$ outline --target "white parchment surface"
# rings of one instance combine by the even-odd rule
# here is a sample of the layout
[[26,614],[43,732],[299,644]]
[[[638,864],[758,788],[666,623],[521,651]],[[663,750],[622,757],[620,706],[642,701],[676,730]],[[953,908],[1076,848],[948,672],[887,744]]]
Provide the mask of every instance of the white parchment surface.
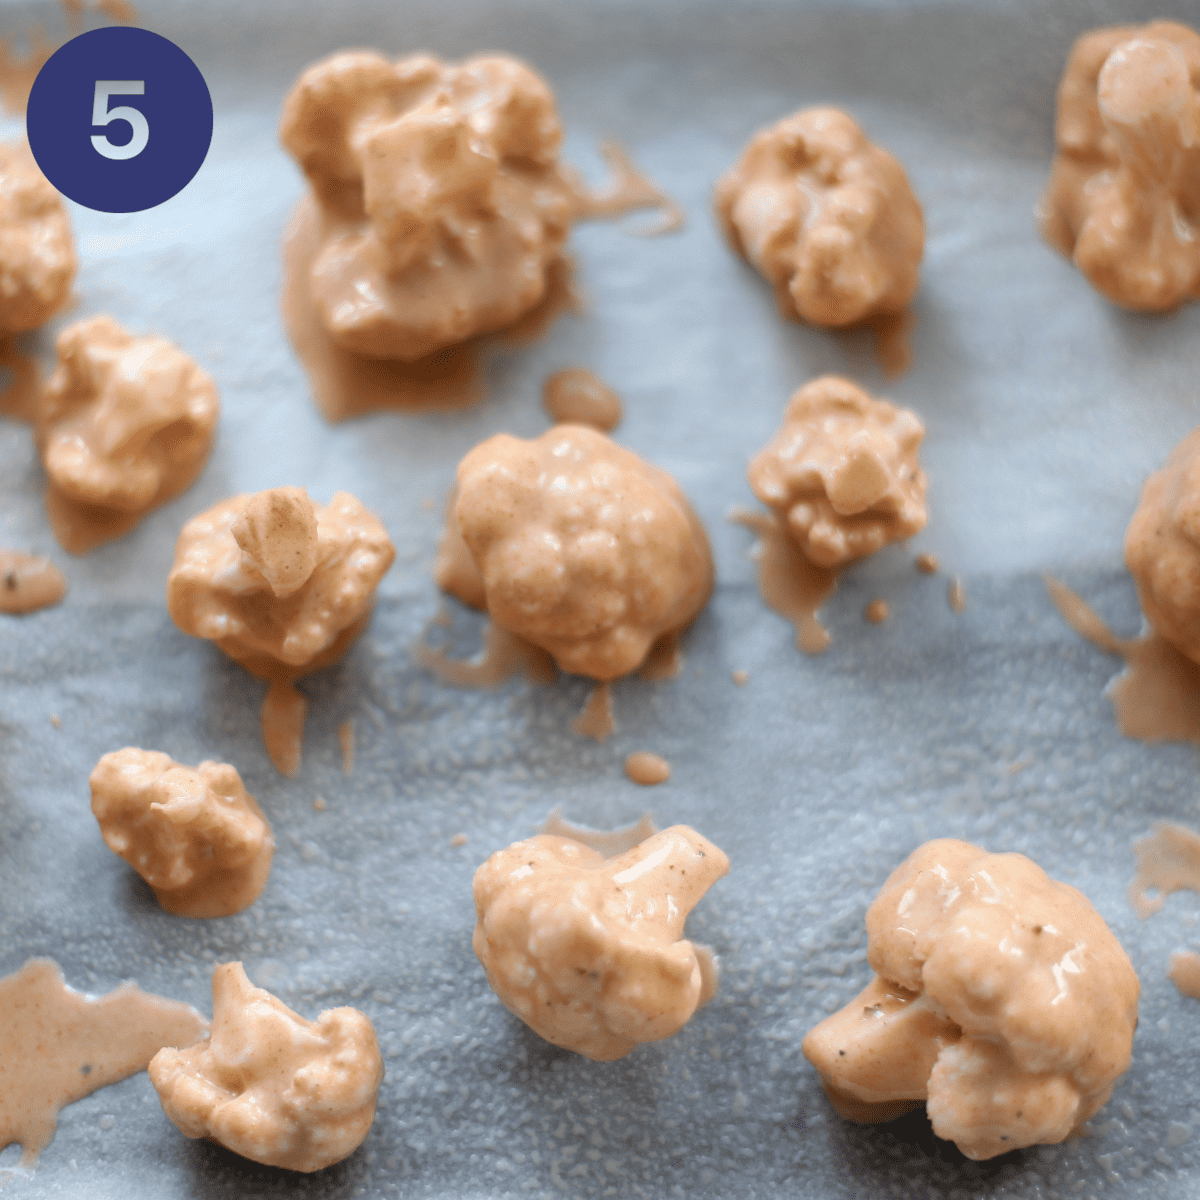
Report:
[[[307,1178],[267,1169],[176,1133],[142,1074],[68,1108],[33,1177],[8,1184],[12,1197],[673,1197],[1186,1197],[1200,1195],[1200,1004],[1181,998],[1165,975],[1170,950],[1200,944],[1200,898],[1182,892],[1145,923],[1126,904],[1134,839],[1163,817],[1197,826],[1197,750],[1121,738],[1101,689],[1117,667],[1062,625],[1038,577],[1057,572],[1125,634],[1140,620],[1119,547],[1143,477],[1198,420],[1200,307],[1154,318],[1117,311],[1038,238],[1032,212],[1051,157],[1054,86],[1072,38],[1095,23],[1200,13],[1195,3],[811,3],[759,0],[206,1],[144,0],[141,22],[187,49],[207,76],[217,113],[211,155],[192,185],[158,210],[123,217],[71,208],[81,258],[76,307],[30,344],[48,356],[56,327],[93,312],[172,338],[217,378],[224,407],[217,447],[198,484],[121,541],[76,561],[57,549],[42,507],[43,478],[26,427],[0,420],[0,544],[52,554],[72,586],[62,607],[0,624],[0,973],[43,953],[60,961],[71,984],[99,993],[126,979],[210,1011],[210,967],[231,958],[302,1014],[353,1003],[374,1019],[388,1063],[378,1118],[363,1148],[343,1164]],[[303,184],[275,138],[281,98],[306,62],[343,46],[461,55],[491,47],[527,57],[558,91],[570,159],[598,180],[597,142],[613,136],[688,210],[684,233],[645,241],[599,223],[571,237],[587,311],[563,318],[540,343],[491,355],[484,403],[456,415],[381,415],[332,428],[319,418],[278,319],[280,233]],[[799,1049],[803,1033],[866,982],[864,910],[887,873],[923,839],[949,835],[1024,852],[1089,895],[1129,951],[1144,985],[1134,1064],[1086,1137],[974,1165],[931,1137],[922,1116],[860,1128],[834,1117]],[[717,594],[685,641],[686,667],[676,680],[616,684],[617,735],[601,746],[569,732],[588,691],[582,680],[470,693],[446,687],[413,665],[408,648],[440,603],[429,575],[444,497],[460,455],[492,432],[541,432],[540,382],[563,366],[591,367],[623,394],[627,415],[615,436],[676,474],[709,528],[719,573]],[[472,952],[471,873],[494,850],[530,833],[557,804],[570,821],[625,825],[650,806],[660,823],[689,822],[729,853],[733,870],[697,908],[688,932],[721,954],[722,992],[676,1038],[600,1065],[542,1043],[496,1001]],[[710,214],[709,190],[752,130],[805,104],[842,104],[905,165],[926,210],[929,235],[909,374],[888,381],[865,334],[832,334],[780,322],[765,285],[724,246]],[[286,781],[267,762],[257,720],[264,686],[170,623],[162,596],[181,523],[230,493],[300,483],[322,502],[346,488],[381,516],[399,550],[371,627],[341,667],[312,676],[304,768]],[[757,596],[747,531],[725,521],[730,506],[752,502],[744,470],[799,384],[835,370],[917,411],[926,422],[931,520],[921,537],[849,572],[825,612],[835,640],[825,656],[806,658]],[[272,821],[279,847],[264,896],[239,917],[201,922],[172,918],[102,841],[89,809],[87,774],[101,754],[127,744],[234,763]],[[0,33],[65,32],[58,4],[0,3]],[[640,790],[620,770],[631,750],[652,750],[673,764],[668,785]],[[945,602],[948,577],[917,574],[912,552],[931,551],[966,582],[967,610],[956,616]],[[465,655],[479,646],[479,619],[452,605],[452,644]],[[344,777],[336,730],[351,719],[358,765]],[[886,625],[865,624],[862,607],[881,596],[892,608]]]

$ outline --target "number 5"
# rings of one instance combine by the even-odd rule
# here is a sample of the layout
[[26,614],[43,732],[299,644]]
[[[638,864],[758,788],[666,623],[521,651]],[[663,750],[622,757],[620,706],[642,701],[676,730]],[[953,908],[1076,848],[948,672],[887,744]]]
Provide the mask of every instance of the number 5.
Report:
[[144,81],[109,81],[95,81],[95,88],[92,121],[92,126],[104,126],[115,120],[125,120],[132,128],[132,139],[126,145],[115,145],[109,141],[106,135],[92,135],[91,142],[97,152],[108,159],[125,160],[138,156],[146,147],[149,139],[149,126],[145,115],[139,110],[129,106],[107,107],[110,95],[144,95],[145,88]]

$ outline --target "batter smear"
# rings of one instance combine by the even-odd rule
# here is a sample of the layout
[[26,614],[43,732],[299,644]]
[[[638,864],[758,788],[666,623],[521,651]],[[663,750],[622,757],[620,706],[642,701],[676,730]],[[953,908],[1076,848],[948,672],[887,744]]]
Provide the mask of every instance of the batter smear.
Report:
[[1180,825],[1169,823],[1159,823],[1150,837],[1135,841],[1134,848],[1138,863],[1138,872],[1128,892],[1129,902],[1141,918],[1145,919],[1162,908],[1167,895],[1178,890],[1189,890],[1200,893],[1200,835]]
[[1151,632],[1137,639],[1120,640],[1081,598],[1054,577],[1043,576],[1047,591],[1067,623],[1077,632],[1105,652],[1123,657],[1127,668],[1105,689],[1115,708],[1119,728],[1125,736],[1151,742],[1166,741],[1191,741],[1200,744],[1200,666],[1184,656],[1159,634]]
[[68,1104],[145,1069],[153,1056],[164,1046],[183,1048],[199,1042],[208,1032],[208,1022],[192,1007],[143,992],[130,982],[95,1000],[66,987],[60,967],[51,960],[34,958],[15,973],[0,980],[0,1148],[16,1142],[22,1146],[21,1166],[31,1167],[54,1135],[59,1111]]

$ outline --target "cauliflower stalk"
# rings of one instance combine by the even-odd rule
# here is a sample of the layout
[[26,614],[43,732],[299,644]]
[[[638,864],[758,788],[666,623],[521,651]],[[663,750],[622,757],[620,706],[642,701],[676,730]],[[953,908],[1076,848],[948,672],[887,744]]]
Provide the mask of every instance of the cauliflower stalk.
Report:
[[180,534],[167,587],[168,612],[185,633],[215,641],[222,650],[255,674],[268,679],[295,678],[337,661],[366,625],[378,584],[396,553],[381,523],[353,496],[339,491],[328,506],[314,505],[302,488],[276,488],[258,494],[234,496],[188,522]]
[[626,1056],[637,1044],[670,1037],[687,1022],[715,984],[706,985],[707,959],[682,936],[687,915],[714,882],[729,872],[727,856],[686,826],[674,826],[651,837],[612,859],[572,838],[545,834],[517,843],[493,855],[475,874],[474,895],[478,918],[473,945],[491,984],[506,1007],[548,1041],[602,1062]]
[[1060,1142],[1102,1108],[1130,1060],[1140,986],[1127,955],[1082,893],[1050,878],[1022,854],[990,854],[966,842],[944,839],[926,843],[894,871],[867,912],[868,958],[878,977],[852,1002],[809,1032],[802,1046],[842,1114],[858,1120],[886,1120],[924,1100],[935,1133],[977,1161],[1033,1144]]
[[1169,310],[1200,291],[1200,34],[1176,22],[1158,21],[1146,25],[1099,28],[1078,38],[1069,55],[1059,89],[1056,128],[1057,152],[1040,215],[1045,237],[1074,262],[1096,288],[1114,302],[1136,310]]
[[368,1017],[347,1006],[322,1012],[315,1023],[305,1020],[268,992],[251,985],[239,961],[216,966],[213,977],[214,1011],[211,1039],[184,1050],[161,1049],[149,1063],[149,1074],[167,1115],[190,1138],[208,1137],[254,1162],[311,1173],[344,1159],[362,1143],[371,1127],[384,1070],[375,1031]]

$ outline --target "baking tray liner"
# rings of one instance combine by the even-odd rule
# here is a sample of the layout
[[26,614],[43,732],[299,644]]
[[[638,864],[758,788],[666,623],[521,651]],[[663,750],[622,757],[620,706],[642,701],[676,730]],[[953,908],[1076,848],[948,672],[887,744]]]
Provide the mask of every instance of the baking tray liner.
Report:
[[[1123,740],[1101,690],[1118,665],[1067,630],[1045,595],[1039,573],[1057,572],[1123,633],[1141,620],[1119,548],[1142,478],[1197,421],[1200,307],[1159,319],[1117,311],[1039,240],[1032,213],[1051,155],[1054,87],[1072,37],[1095,24],[1170,15],[1157,6],[1060,3],[523,2],[142,3],[141,23],[181,44],[206,74],[217,110],[211,156],[191,186],[159,210],[119,217],[71,207],[81,258],[76,307],[31,344],[48,354],[56,327],[95,311],[175,340],[217,378],[225,410],[214,455],[196,485],[122,541],[75,561],[56,548],[41,505],[42,477],[27,428],[0,420],[1,542],[51,554],[71,581],[64,605],[0,626],[0,972],[50,954],[75,986],[106,992],[124,978],[209,1011],[211,964],[232,959],[304,1015],[351,1002],[374,1019],[388,1064],[378,1119],[359,1153],[314,1177],[269,1170],[175,1132],[143,1074],[68,1107],[33,1176],[7,1185],[13,1197],[410,1197],[1186,1197],[1200,1194],[1199,1008],[1165,978],[1170,950],[1200,944],[1200,898],[1181,892],[1145,923],[1126,904],[1134,839],[1162,817],[1197,826],[1195,749]],[[598,141],[615,137],[688,211],[682,234],[644,241],[608,223],[577,228],[571,244],[586,305],[534,345],[496,349],[486,362],[486,401],[456,414],[377,416],[331,428],[319,418],[278,319],[279,237],[303,183],[275,140],[279,106],[292,78],[312,58],[354,44],[458,56],[491,47],[525,56],[556,88],[567,133],[566,156],[599,181]],[[941,835],[1024,852],[1089,895],[1129,952],[1144,984],[1134,1063],[1085,1137],[975,1165],[931,1138],[920,1114],[889,1126],[855,1127],[834,1117],[798,1048],[804,1032],[866,983],[864,909],[891,868],[921,841]],[[540,383],[554,369],[591,367],[623,394],[627,413],[615,436],[676,474],[710,531],[720,580],[673,680],[616,684],[617,733],[603,746],[570,733],[585,681],[474,692],[448,688],[414,665],[408,649],[440,605],[430,575],[444,497],[460,455],[492,432],[541,432]],[[721,994],[675,1038],[601,1065],[546,1045],[499,1005],[471,952],[471,873],[490,852],[533,831],[553,807],[597,828],[629,823],[650,807],[660,823],[689,822],[729,853],[733,868],[693,913],[688,932],[722,956]],[[228,493],[301,483],[321,502],[347,488],[381,517],[399,549],[370,629],[341,666],[302,683],[311,701],[302,773],[286,781],[267,762],[257,722],[263,685],[171,625],[162,598],[181,523]],[[709,189],[756,127],[813,102],[841,104],[906,165],[930,231],[907,375],[886,378],[866,333],[832,334],[780,322],[766,286],[724,246],[709,212]],[[922,536],[847,572],[825,613],[835,641],[818,659],[793,650],[790,629],[758,600],[748,531],[727,522],[729,508],[753,502],[743,473],[797,385],[833,370],[918,411],[926,423],[931,522]],[[87,773],[102,753],[129,744],[234,763],[272,821],[279,847],[264,896],[241,916],[202,923],[171,918],[101,840],[88,806]],[[56,3],[1,3],[0,32],[65,31]],[[621,774],[624,754],[640,748],[670,759],[670,783],[640,790]],[[450,644],[464,656],[479,647],[480,619],[451,604]],[[344,776],[336,728],[351,719],[358,764]],[[969,603],[959,616],[945,602],[949,573],[962,575]],[[893,610],[885,626],[866,625],[861,609],[878,596]],[[937,553],[944,574],[918,575],[913,551]]]

